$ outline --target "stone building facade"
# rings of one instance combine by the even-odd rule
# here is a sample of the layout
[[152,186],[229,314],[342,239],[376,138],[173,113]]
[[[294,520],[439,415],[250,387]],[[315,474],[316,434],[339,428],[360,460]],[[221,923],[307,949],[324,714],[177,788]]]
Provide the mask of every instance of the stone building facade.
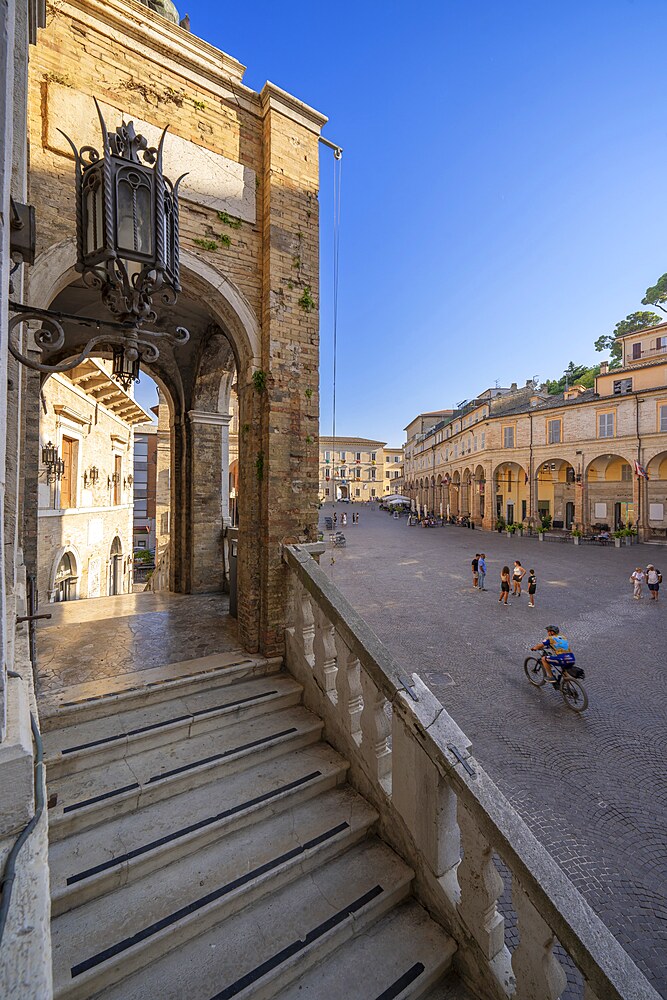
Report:
[[133,491],[134,425],[145,423],[149,416],[111,376],[109,363],[88,359],[68,373],[51,375],[43,386],[40,425],[40,445],[54,444],[65,468],[62,478],[51,481],[43,464],[39,470],[38,553],[38,591],[42,601],[55,602],[128,593],[132,590]]
[[322,502],[339,500],[347,500],[360,502],[380,498],[384,492],[384,454],[385,442],[357,437],[319,437],[320,451],[319,455],[320,467],[319,495]]
[[158,430],[157,423],[138,426],[134,431],[133,474],[133,549],[155,554],[157,541],[156,522],[156,496],[157,478]]
[[[75,272],[74,167],[64,130],[77,146],[100,144],[100,129],[93,98],[97,98],[110,130],[128,119],[153,144],[168,124],[164,153],[165,173],[173,179],[187,171],[180,188],[181,295],[158,319],[164,326],[186,326],[191,336],[186,347],[164,347],[149,372],[165,395],[169,412],[170,477],[169,588],[183,593],[221,588],[222,517],[220,484],[229,470],[230,389],[236,384],[240,430],[237,480],[239,629],[245,647],[270,652],[282,650],[285,607],[284,569],[279,555],[282,540],[315,539],[318,501],[317,445],[318,411],[318,191],[319,135],[326,118],[269,82],[259,94],[243,85],[244,66],[136,0],[64,0],[53,10],[32,61],[29,86],[30,198],[37,207],[37,257],[29,272],[26,294],[33,305],[95,316],[104,313],[94,291],[84,287]],[[89,333],[67,323],[65,344],[46,359],[55,363],[79,350]]]
[[383,447],[383,495],[388,495],[400,492],[399,486],[402,486],[403,478],[403,448]]
[[408,426],[409,436],[405,446],[405,492],[430,512],[470,516],[476,525],[490,529],[499,521],[537,526],[547,516],[555,528],[589,530],[604,524],[611,530],[634,525],[642,538],[667,538],[667,323],[658,327],[625,336],[623,366],[612,370],[604,363],[593,389],[575,385],[556,397],[548,394],[529,381],[524,387],[488,389],[458,409],[420,430],[419,417]]

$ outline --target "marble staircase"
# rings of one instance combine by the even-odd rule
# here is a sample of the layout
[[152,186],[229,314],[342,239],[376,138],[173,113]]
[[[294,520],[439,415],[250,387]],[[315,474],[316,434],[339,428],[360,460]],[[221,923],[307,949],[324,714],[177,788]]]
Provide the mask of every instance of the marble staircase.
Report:
[[217,666],[213,656],[181,673],[173,666],[151,672],[150,683],[123,691],[122,685],[93,698],[71,695],[42,716],[49,801],[54,997],[63,998],[230,1000],[234,998],[306,998],[463,1000],[468,996],[450,964],[457,946],[412,895],[414,872],[377,834],[378,812],[347,784],[348,762],[322,739],[323,722],[303,706],[301,686],[274,661],[226,654]]

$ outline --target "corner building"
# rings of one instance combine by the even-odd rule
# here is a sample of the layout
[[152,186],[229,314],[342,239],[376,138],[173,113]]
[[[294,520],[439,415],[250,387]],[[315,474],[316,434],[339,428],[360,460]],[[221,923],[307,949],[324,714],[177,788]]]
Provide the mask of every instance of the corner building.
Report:
[[557,396],[548,395],[529,380],[524,387],[492,388],[436,421],[432,415],[421,415],[408,425],[405,449],[405,493],[432,512],[470,516],[477,526],[492,530],[500,517],[506,522],[536,526],[544,515],[550,515],[553,529],[597,530],[601,525],[613,530],[629,525],[636,526],[641,539],[667,540],[667,324],[624,336],[622,366],[613,370],[604,362],[593,389],[575,385]]

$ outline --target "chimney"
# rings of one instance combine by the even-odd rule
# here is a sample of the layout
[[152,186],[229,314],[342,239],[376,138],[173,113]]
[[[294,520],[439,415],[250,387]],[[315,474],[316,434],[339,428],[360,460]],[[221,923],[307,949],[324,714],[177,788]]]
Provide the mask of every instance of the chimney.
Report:
[[518,387],[516,382],[513,382],[510,387],[510,391],[512,392],[516,392]]
[[609,367],[609,362],[607,361],[602,361],[600,365],[600,375],[605,375],[608,373]]

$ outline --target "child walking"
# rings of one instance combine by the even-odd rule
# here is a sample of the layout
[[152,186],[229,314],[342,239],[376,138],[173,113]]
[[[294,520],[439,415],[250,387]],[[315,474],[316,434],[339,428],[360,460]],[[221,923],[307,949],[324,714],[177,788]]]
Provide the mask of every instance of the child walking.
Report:
[[508,566],[504,566],[501,572],[501,590],[499,600],[499,602],[508,605],[508,599],[510,588],[510,571]]
[[529,607],[535,607],[536,580],[535,569],[529,569],[528,580]]

